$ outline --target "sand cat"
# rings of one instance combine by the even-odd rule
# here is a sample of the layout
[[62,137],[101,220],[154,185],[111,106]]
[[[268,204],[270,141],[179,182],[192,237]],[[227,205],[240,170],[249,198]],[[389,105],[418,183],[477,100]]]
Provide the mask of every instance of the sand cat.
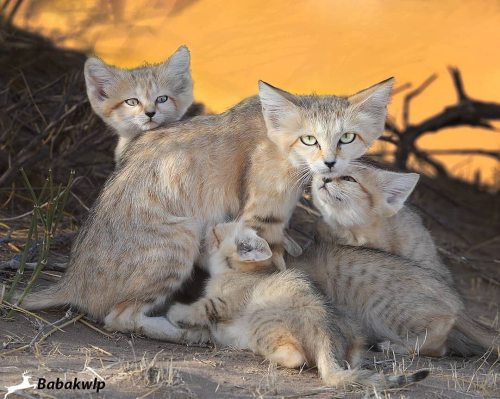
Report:
[[418,182],[419,175],[415,173],[398,173],[360,164],[353,163],[346,168],[341,176],[334,177],[322,175],[315,176],[312,185],[313,202],[320,212],[332,235],[342,245],[363,246],[383,250],[424,264],[433,269],[449,283],[453,282],[450,272],[440,259],[433,239],[429,231],[425,228],[419,215],[404,204]]
[[462,301],[456,290],[436,268],[376,249],[342,245],[333,240],[329,226],[320,219],[317,223],[302,209],[297,209],[292,220],[294,228],[315,235],[313,242],[306,248],[301,256],[297,258],[287,257],[287,267],[304,271],[336,306],[353,316],[362,326],[362,331],[367,335],[369,344],[377,345],[382,342],[390,341],[393,350],[400,353],[417,353],[433,356],[441,356],[448,352],[466,355],[483,354],[496,344],[497,332],[472,320],[467,314]]
[[131,139],[143,132],[181,119],[193,102],[193,86],[190,71],[190,56],[188,48],[182,45],[171,57],[161,64],[153,65],[147,65],[132,69],[122,69],[107,64],[98,58],[92,57],[86,61],[84,70],[88,97],[93,109],[119,136],[118,143],[115,152],[115,162],[118,164],[124,150]]
[[361,355],[364,341],[355,322],[326,302],[323,296],[318,293],[303,273],[293,270],[289,270],[276,273],[270,261],[272,253],[266,241],[259,237],[255,231],[236,222],[217,225],[207,236],[209,278],[204,297],[189,305],[174,304],[168,312],[168,319],[183,328],[209,328],[216,344],[243,349],[249,349],[271,361],[290,368],[298,368],[305,364],[317,365],[320,376],[328,386],[337,386],[353,383],[391,387],[416,381],[426,376],[425,371],[409,377],[399,376],[386,377],[375,372],[356,369]]
[[259,96],[249,98],[222,114],[196,117],[163,129],[156,129],[138,137],[130,143],[122,160],[122,165],[107,182],[74,243],[67,272],[56,286],[27,297],[23,306],[33,309],[69,304],[104,322],[106,329],[121,331],[141,331],[150,337],[173,341],[184,340],[183,332],[173,326],[163,317],[150,317],[150,312],[170,298],[191,275],[194,263],[200,256],[200,243],[208,228],[226,220],[228,215],[242,220],[268,242],[273,252],[273,263],[283,270],[283,230],[311,173],[340,173],[352,159],[358,158],[383,131],[392,80],[388,80],[348,97],[293,95],[261,82]]

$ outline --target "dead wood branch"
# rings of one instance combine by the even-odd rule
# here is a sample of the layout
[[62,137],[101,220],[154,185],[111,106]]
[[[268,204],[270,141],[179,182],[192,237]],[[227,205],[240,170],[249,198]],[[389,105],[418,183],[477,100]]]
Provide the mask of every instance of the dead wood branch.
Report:
[[405,95],[402,114],[402,127],[400,128],[393,118],[389,118],[385,127],[387,134],[380,139],[396,146],[394,151],[395,165],[401,169],[406,169],[411,155],[419,161],[431,166],[438,175],[447,176],[446,168],[439,162],[434,159],[432,155],[478,155],[487,156],[499,160],[500,156],[499,152],[480,149],[439,150],[427,151],[418,148],[417,143],[418,139],[424,135],[437,132],[444,129],[461,126],[472,126],[497,131],[491,122],[500,119],[500,103],[488,102],[472,99],[466,93],[460,71],[455,67],[448,67],[457,96],[457,103],[446,107],[440,112],[416,124],[410,123],[410,106],[413,99],[420,94],[437,78],[435,74],[426,79],[420,86]]

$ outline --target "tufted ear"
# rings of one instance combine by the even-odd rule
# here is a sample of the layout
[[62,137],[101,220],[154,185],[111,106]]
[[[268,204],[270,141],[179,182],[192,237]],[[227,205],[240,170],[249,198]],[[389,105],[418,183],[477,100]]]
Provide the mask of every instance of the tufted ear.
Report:
[[292,130],[298,127],[300,119],[300,115],[298,107],[293,102],[295,96],[287,92],[272,86],[262,81],[259,81],[259,95],[262,107],[262,111],[267,128],[269,132]]
[[364,122],[364,142],[368,146],[383,133],[387,114],[387,107],[395,78],[390,78],[348,97],[348,100],[351,105],[352,110],[358,114]]
[[395,214],[403,207],[405,202],[414,189],[420,177],[418,173],[401,173],[379,170],[377,173],[377,183],[383,195],[383,213],[387,216],[391,216]]
[[97,102],[101,102],[108,98],[107,89],[116,81],[117,77],[116,68],[106,64],[101,59],[94,57],[89,57],[85,63],[84,70],[87,92],[91,104],[95,104]]
[[387,107],[394,82],[394,78],[392,77],[348,97],[348,101],[353,105],[370,113],[378,113]]
[[264,261],[270,259],[272,255],[272,252],[266,240],[258,236],[256,232],[252,229],[245,227],[236,237],[236,259],[243,262],[255,262]]
[[166,60],[160,65],[162,72],[167,78],[174,79],[178,79],[183,77],[187,75],[190,76],[190,52],[187,46],[181,46]]

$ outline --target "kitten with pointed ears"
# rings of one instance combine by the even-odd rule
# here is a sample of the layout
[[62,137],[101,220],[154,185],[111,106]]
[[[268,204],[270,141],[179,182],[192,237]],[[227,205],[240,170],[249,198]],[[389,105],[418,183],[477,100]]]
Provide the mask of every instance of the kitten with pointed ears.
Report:
[[283,231],[311,174],[321,172],[340,173],[350,161],[364,154],[370,145],[383,131],[392,80],[387,80],[349,97],[293,95],[260,81],[259,96],[249,98],[222,114],[196,117],[165,128],[156,129],[140,136],[131,143],[124,154],[121,167],[109,178],[73,245],[68,268],[60,282],[47,290],[29,295],[23,303],[26,308],[34,309],[69,304],[104,322],[106,329],[118,331],[140,331],[151,337],[173,341],[185,339],[182,332],[163,317],[151,317],[151,312],[174,294],[191,275],[195,261],[201,259],[200,244],[209,228],[232,217],[240,219],[268,242],[273,253],[272,261],[280,270],[285,268],[283,257]]
[[107,64],[98,58],[92,57],[86,61],[84,71],[88,97],[93,109],[119,136],[118,143],[115,152],[115,160],[117,164],[124,150],[131,139],[145,131],[180,120],[193,102],[193,86],[190,71],[190,56],[188,48],[183,45],[163,63],[155,65],[147,65],[132,69],[122,69]]
[[440,259],[433,239],[430,233],[425,227],[419,215],[404,203],[413,191],[420,176],[415,173],[400,173],[389,171],[358,163],[353,163],[346,168],[341,176],[335,177],[320,174],[314,177],[312,185],[312,195],[314,204],[321,213],[324,221],[330,228],[326,235],[330,234],[342,245],[363,246],[383,250],[424,264],[433,269],[452,285],[453,280],[450,272]]
[[217,225],[207,236],[209,278],[204,297],[190,305],[174,304],[168,312],[168,319],[183,328],[208,328],[217,344],[242,349],[249,349],[271,361],[290,368],[298,368],[306,363],[310,366],[317,365],[320,376],[328,386],[340,386],[354,383],[382,388],[396,387],[417,381],[428,375],[425,371],[409,376],[387,376],[371,371],[356,369],[363,350],[364,341],[355,322],[326,302],[323,296],[319,294],[305,275],[295,270],[276,272],[270,261],[272,253],[266,241],[259,237],[255,231],[237,222]]

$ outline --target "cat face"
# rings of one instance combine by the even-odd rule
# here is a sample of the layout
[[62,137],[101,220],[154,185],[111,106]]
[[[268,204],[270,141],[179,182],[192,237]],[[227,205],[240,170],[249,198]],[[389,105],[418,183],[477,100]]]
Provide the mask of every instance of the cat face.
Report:
[[93,109],[105,122],[116,130],[121,136],[132,137],[140,132],[154,128],[166,123],[179,120],[193,102],[192,83],[189,67],[190,63],[189,49],[183,46],[178,49],[168,60],[161,64],[141,67],[129,70],[117,68],[106,64],[98,58],[89,58],[85,65],[85,76],[88,96]]
[[341,176],[323,175],[314,176],[312,186],[312,193],[314,204],[324,215],[347,227],[366,223],[377,217],[389,217],[395,214],[403,207],[404,203],[413,190],[419,178],[417,173],[397,173],[362,165],[351,164],[346,168]]
[[231,222],[216,225],[207,236],[207,242],[209,257],[209,269],[212,274],[230,270],[247,271],[270,267],[271,263],[272,252],[266,240],[258,236],[255,230],[245,226],[240,222]]
[[348,97],[326,96],[296,96],[259,81],[259,93],[269,138],[285,152],[294,166],[308,170],[314,174],[325,173],[340,175],[351,160],[358,158],[366,152],[371,143],[383,133],[386,116],[386,110],[393,83],[392,78]]

